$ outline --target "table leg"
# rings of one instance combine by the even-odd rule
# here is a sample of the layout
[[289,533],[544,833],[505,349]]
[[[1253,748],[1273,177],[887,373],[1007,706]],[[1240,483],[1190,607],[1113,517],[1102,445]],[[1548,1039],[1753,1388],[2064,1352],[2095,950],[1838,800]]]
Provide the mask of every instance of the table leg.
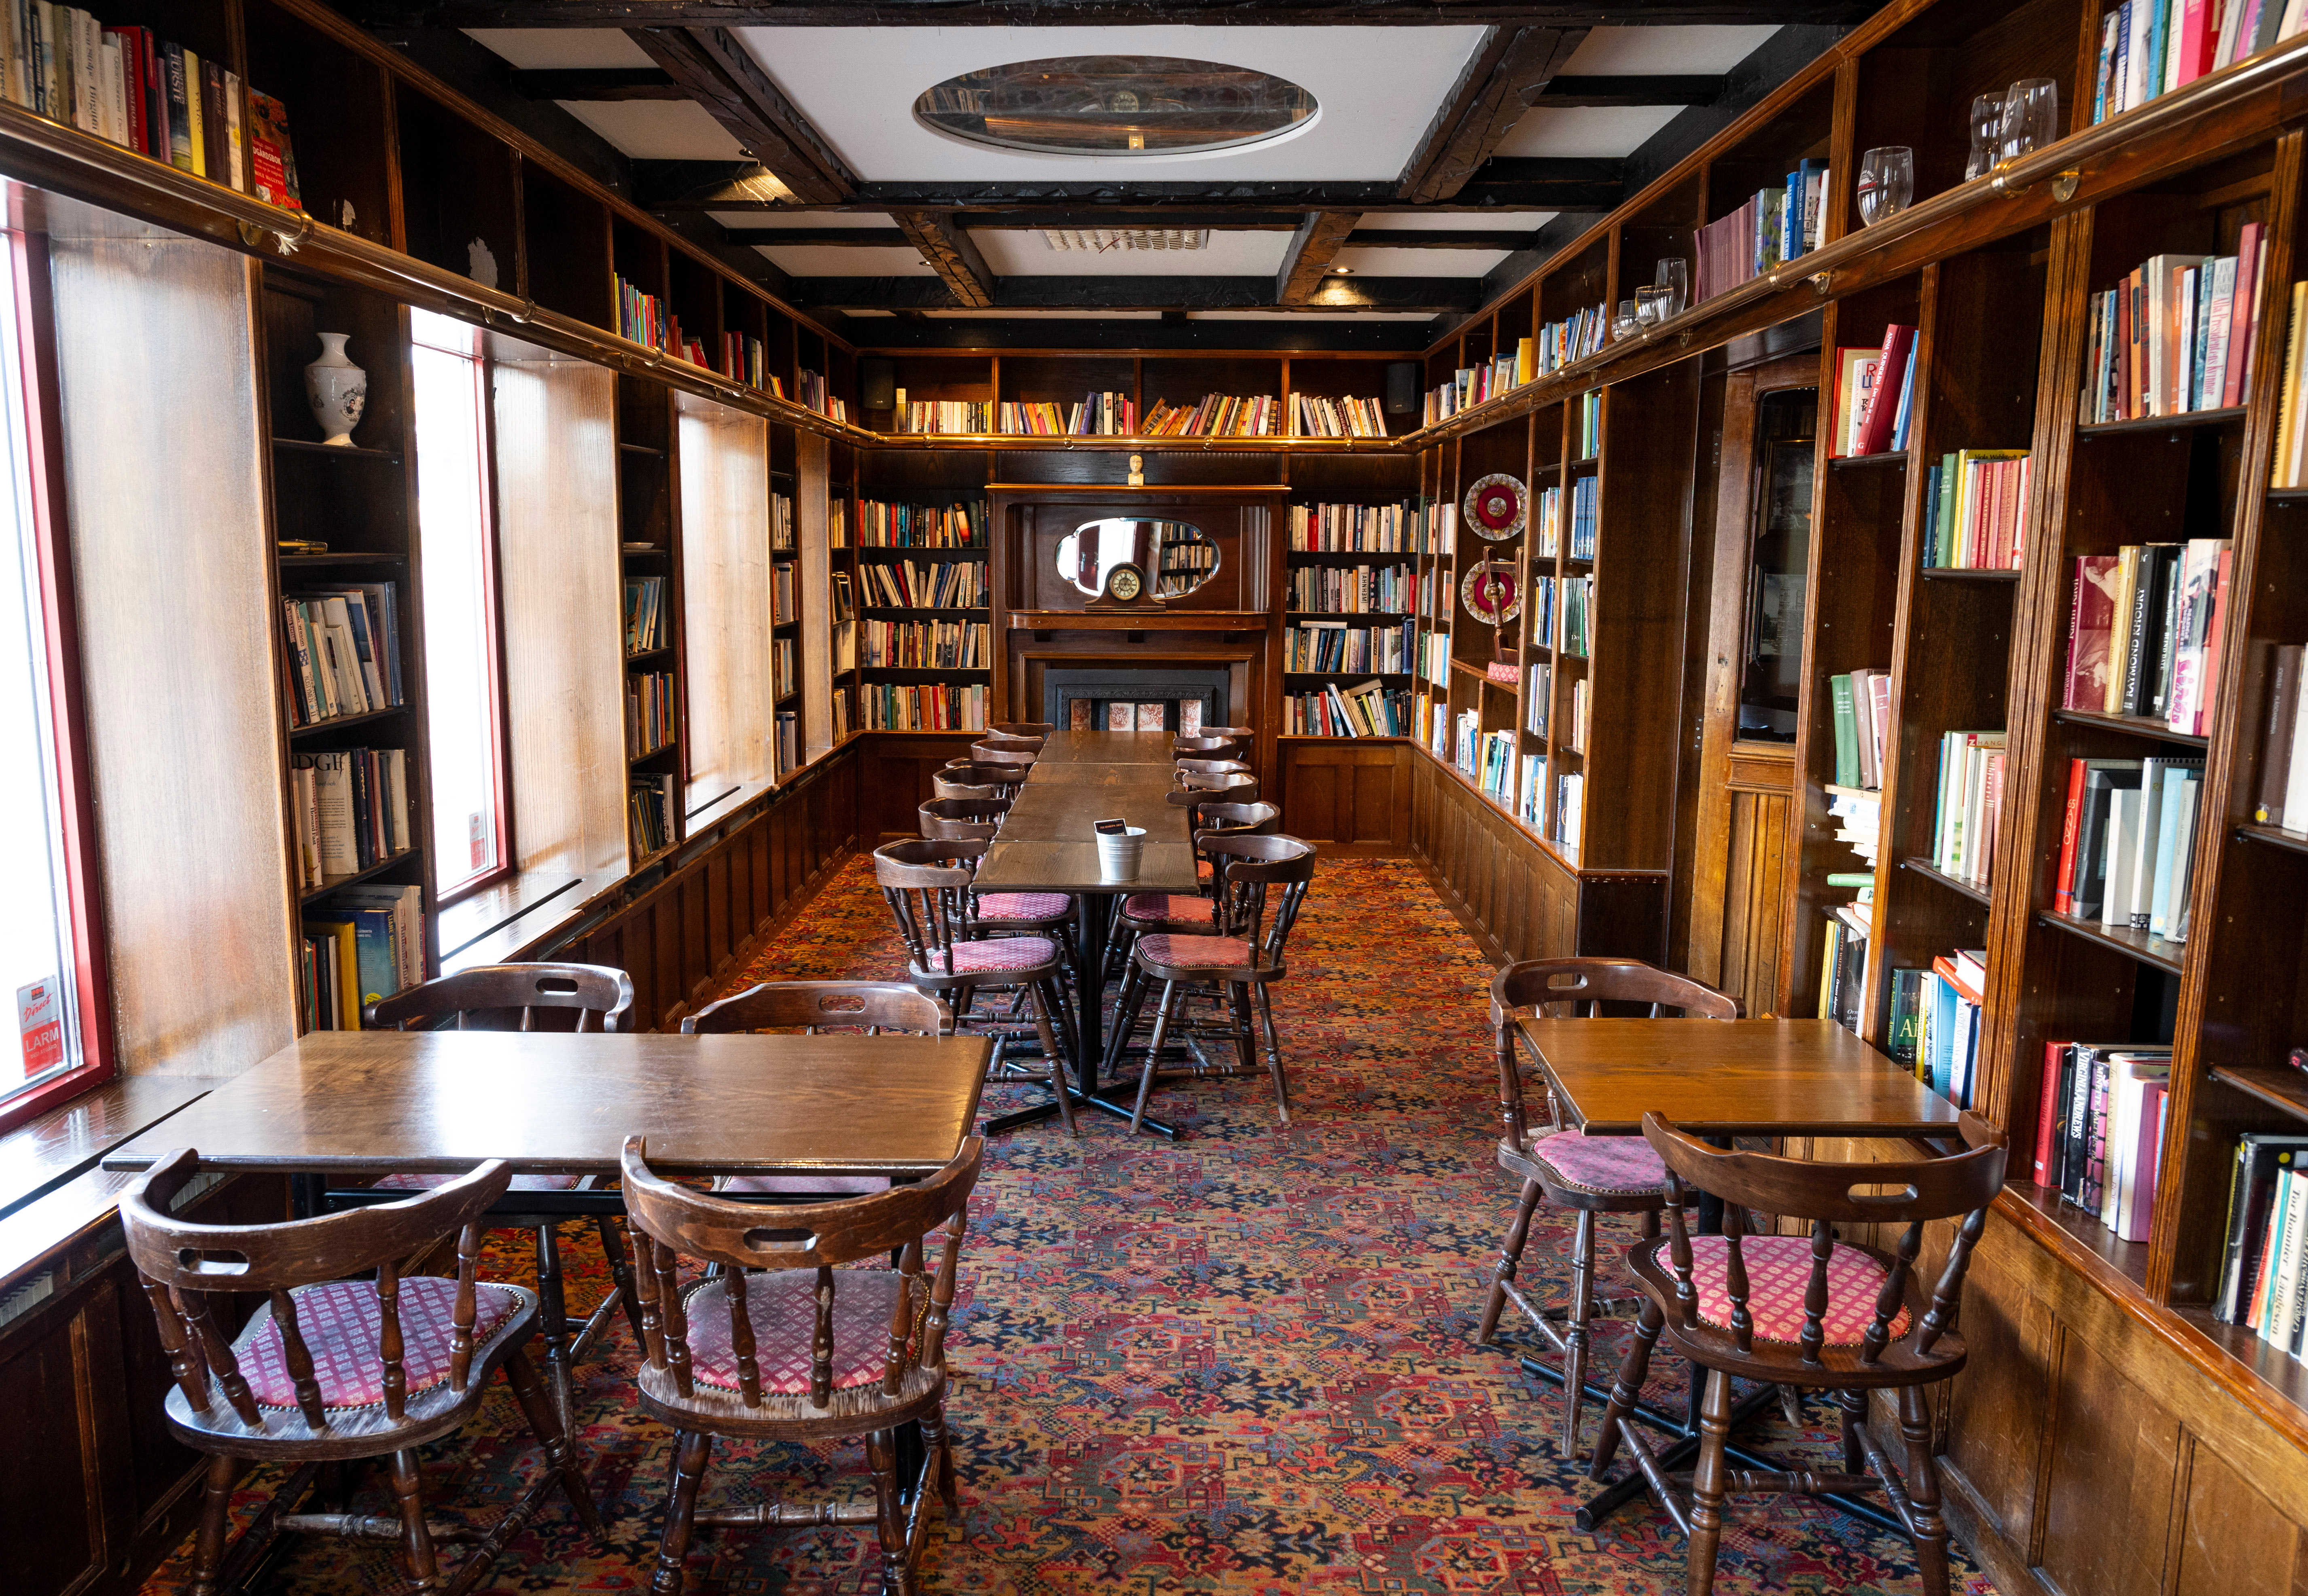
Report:
[[[1074,955],[1078,1008],[1074,1068],[1078,1105],[1127,1121],[1132,1117],[1134,1104],[1105,1095],[1108,1088],[1098,1080],[1104,1038],[1103,1001],[1105,959],[1117,899],[1114,893],[1087,892],[1079,893]],[[1054,1102],[987,1120],[986,1133],[998,1134],[1053,1117],[1058,1111]],[[1150,1117],[1143,1121],[1143,1128],[1174,1140],[1178,1134],[1176,1127]]]

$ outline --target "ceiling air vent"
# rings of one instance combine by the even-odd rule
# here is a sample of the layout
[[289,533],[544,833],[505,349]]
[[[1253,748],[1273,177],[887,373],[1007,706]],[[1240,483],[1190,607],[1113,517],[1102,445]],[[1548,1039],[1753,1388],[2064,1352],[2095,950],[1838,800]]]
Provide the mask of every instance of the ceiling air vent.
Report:
[[1047,246],[1055,252],[1074,252],[1101,253],[1128,251],[1148,252],[1201,250],[1208,245],[1209,229],[1176,228],[1075,228],[1041,230]]

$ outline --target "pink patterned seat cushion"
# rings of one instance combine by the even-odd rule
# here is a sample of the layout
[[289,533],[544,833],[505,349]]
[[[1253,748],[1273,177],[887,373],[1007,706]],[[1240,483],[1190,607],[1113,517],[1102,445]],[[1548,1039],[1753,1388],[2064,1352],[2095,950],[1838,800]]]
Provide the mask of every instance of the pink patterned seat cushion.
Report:
[[1164,922],[1178,921],[1213,924],[1213,900],[1194,895],[1142,893],[1131,895],[1124,900],[1123,914],[1127,919],[1150,922]]
[[[952,950],[952,968],[954,974],[995,973],[1027,970],[1055,961],[1058,952],[1050,939],[1036,935],[954,942]],[[934,954],[926,959],[922,972],[934,975],[943,972],[943,960]]]
[[1065,895],[1043,893],[995,893],[983,895],[977,898],[977,917],[982,922],[1005,922],[1042,921],[1067,916],[1072,913],[1072,900]]
[[725,1177],[716,1183],[714,1190],[723,1193],[776,1193],[835,1196],[874,1194],[889,1191],[892,1184],[888,1177],[795,1174]]
[[[354,1409],[383,1402],[383,1366],[378,1351],[381,1320],[375,1282],[357,1280],[320,1283],[293,1290],[298,1329],[314,1362],[314,1376],[326,1407]],[[411,1396],[449,1378],[457,1281],[418,1275],[400,1281],[398,1302],[407,1393]],[[279,1325],[269,1314],[258,1320],[236,1345],[236,1358],[255,1399],[265,1406],[294,1409],[297,1400]],[[477,1349],[521,1308],[525,1295],[517,1290],[484,1282],[477,1283],[474,1341]]]
[[[723,1291],[731,1283],[743,1283],[762,1390],[789,1395],[807,1394],[811,1387],[811,1351],[816,1320],[814,1270],[793,1270],[755,1274],[733,1274],[704,1284],[686,1299],[685,1307],[693,1377],[700,1384],[733,1392],[741,1390],[737,1362],[731,1347],[731,1315]],[[880,1381],[883,1371],[892,1309],[903,1277],[893,1270],[843,1268],[836,1271],[832,1330],[831,1386],[837,1390]]]
[[[1804,1325],[1804,1303],[1813,1262],[1811,1239],[1806,1236],[1753,1235],[1742,1238],[1741,1252],[1748,1279],[1748,1309],[1757,1339],[1791,1344],[1800,1343]],[[1828,1264],[1829,1302],[1821,1326],[1826,1345],[1856,1346],[1873,1320],[1876,1298],[1887,1278],[1882,1266],[1868,1253],[1837,1242]],[[1714,1235],[1692,1237],[1692,1282],[1702,1322],[1728,1332],[1732,1320],[1732,1304],[1727,1283],[1728,1239]],[[1656,1266],[1672,1280],[1674,1271],[1670,1240],[1662,1238],[1650,1252]],[[1906,1333],[1910,1317],[1903,1306],[1890,1322],[1889,1334],[1894,1340]]]
[[1157,934],[1141,937],[1135,946],[1148,961],[1175,967],[1223,967],[1249,965],[1252,962],[1250,945],[1244,938]]
[[[375,1189],[425,1190],[442,1186],[459,1177],[448,1174],[398,1173],[382,1178],[375,1183]],[[508,1189],[514,1191],[578,1190],[583,1177],[576,1175],[515,1175]]]
[[1588,1136],[1578,1129],[1541,1136],[1529,1147],[1531,1158],[1546,1166],[1557,1184],[1590,1193],[1658,1196],[1666,1174],[1661,1158],[1641,1136]]

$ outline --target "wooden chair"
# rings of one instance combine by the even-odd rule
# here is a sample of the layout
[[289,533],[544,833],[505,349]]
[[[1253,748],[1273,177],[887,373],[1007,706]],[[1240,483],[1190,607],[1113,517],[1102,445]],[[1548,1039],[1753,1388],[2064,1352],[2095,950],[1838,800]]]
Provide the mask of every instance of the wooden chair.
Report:
[[[977,893],[973,889],[969,898],[971,934],[1005,935],[1038,932],[1051,937],[1071,950],[1076,905],[1071,895],[1053,893]],[[917,812],[922,836],[929,840],[991,843],[1012,801],[1003,799],[933,799],[920,805]]]
[[1171,746],[1176,759],[1232,759],[1240,758],[1244,743],[1233,736],[1206,733],[1195,735],[1182,735],[1175,739]]
[[[917,989],[946,1000],[959,1017],[968,1021],[981,990],[1015,990],[1022,994],[1069,1136],[1077,1135],[1072,1097],[1064,1085],[1064,1060],[1071,1054],[1074,1028],[1064,1000],[1061,976],[1064,957],[1059,942],[1040,933],[973,939],[972,883],[976,863],[986,844],[926,840],[888,843],[874,852],[876,877],[910,958],[906,978]],[[1011,1068],[996,1047],[996,1071]],[[998,1079],[1021,1078],[1014,1073],[1002,1073]]]
[[[887,982],[763,982],[709,1005],[683,1018],[679,1031],[685,1035],[790,1030],[815,1034],[830,1030],[858,1030],[873,1035],[886,1031],[948,1037],[955,1033],[955,1013],[943,1000],[910,986]],[[892,1183],[883,1176],[801,1175],[750,1175],[718,1177],[712,1189],[728,1193],[848,1195],[888,1190]],[[996,1038],[996,1068],[1002,1041]]]
[[934,798],[919,804],[917,813],[921,835],[933,839],[991,841],[1002,819],[1008,813],[1013,801],[1002,799],[956,799]]
[[1038,756],[1041,745],[1016,741],[985,740],[970,744],[969,754],[980,765],[1015,767],[1020,772],[1019,779],[1022,781],[1024,770],[1031,766]]
[[1213,774],[1179,771],[1176,785],[1165,794],[1170,803],[1184,806],[1220,800],[1232,802],[1249,803],[1260,801],[1259,785],[1253,776],[1242,772]]
[[[1504,1304],[1511,1300],[1562,1360],[1565,1403],[1563,1455],[1576,1459],[1589,1346],[1589,1325],[1598,1309],[1593,1288],[1598,1214],[1641,1214],[1646,1236],[1656,1236],[1665,1170],[1642,1140],[1630,1137],[1589,1137],[1557,1124],[1550,1094],[1546,1123],[1534,1128],[1526,1113],[1516,1058],[1517,1019],[1530,1012],[1591,1018],[1605,1003],[1645,1005],[1653,1018],[1672,1009],[1692,1018],[1737,1019],[1744,1014],[1738,1000],[1685,976],[1629,959],[1569,957],[1520,962],[1500,970],[1492,985],[1491,1011],[1503,1125],[1496,1162],[1523,1181],[1518,1206],[1493,1273],[1489,1297],[1476,1340],[1492,1343]],[[1535,1305],[1514,1281],[1537,1206],[1541,1198],[1575,1212],[1572,1297],[1568,1304]]]
[[[539,1012],[574,1011],[573,1030],[617,1032],[625,1025],[634,997],[627,973],[606,966],[540,962],[475,967],[412,987],[368,1005],[364,1013],[370,1025],[398,1029],[472,1028],[512,1028],[532,1032]],[[540,1294],[539,1337],[554,1395],[564,1426],[575,1426],[573,1367],[592,1349],[613,1313],[622,1309],[636,1338],[641,1333],[632,1274],[613,1217],[600,1214],[593,1223],[615,1284],[572,1339],[558,1248],[558,1227],[571,1217],[565,1214],[521,1214],[516,1195],[494,1220],[496,1227],[527,1229],[533,1233]],[[595,1189],[599,1183],[596,1177],[522,1174],[512,1177],[512,1192]],[[378,1189],[422,1190],[444,1183],[448,1176],[394,1173],[375,1182]]]
[[1024,722],[1003,722],[992,724],[991,730],[1009,737],[1029,739],[1038,743],[1044,742],[1058,729],[1053,723]]
[[1133,946],[1131,968],[1118,1002],[1107,1068],[1119,1063],[1154,982],[1162,982],[1162,993],[1141,1073],[1131,1129],[1141,1128],[1163,1049],[1188,994],[1199,988],[1223,995],[1231,1020],[1215,1034],[1234,1043],[1243,1074],[1256,1068],[1257,1041],[1253,1011],[1262,1032],[1281,1124],[1289,1123],[1287,1091],[1271,1008],[1270,987],[1287,975],[1282,955],[1313,872],[1316,849],[1301,839],[1285,836],[1232,833],[1197,839],[1220,869],[1214,935],[1141,934]]
[[[696,1192],[660,1179],[648,1166],[644,1138],[634,1135],[625,1144],[621,1167],[635,1251],[642,1262],[645,1360],[636,1374],[642,1408],[676,1431],[676,1461],[659,1557],[648,1587],[653,1596],[678,1596],[694,1526],[874,1525],[881,1546],[883,1596],[910,1596],[934,1497],[958,1524],[958,1491],[943,1407],[947,1384],[943,1343],[983,1140],[970,1137],[952,1163],[931,1180],[873,1195],[779,1210],[769,1226],[760,1207]],[[715,1438],[808,1442],[863,1434],[874,1488],[873,1502],[788,1505],[773,1499],[730,1512],[698,1514],[695,1503]],[[897,1428],[917,1420],[926,1445],[919,1477],[901,1483],[896,1470]],[[719,1267],[712,1277],[683,1281],[684,1258]],[[936,1244],[935,1276],[925,1276],[925,1256]]]
[[[1217,931],[1217,905],[1213,896],[1141,893],[1124,897],[1109,944],[1108,971],[1116,974],[1126,969],[1136,936],[1146,933],[1204,934]],[[1224,835],[1271,835],[1279,827],[1279,809],[1270,803],[1205,803],[1193,808],[1191,817],[1198,880],[1207,893],[1216,879],[1216,865],[1203,843],[1206,838]]]
[[1251,767],[1238,759],[1227,756],[1213,758],[1183,757],[1174,761],[1176,770],[1180,777],[1193,775],[1210,777],[1228,775],[1252,775]]
[[939,798],[1012,799],[1025,777],[1025,767],[989,764],[974,760],[945,768],[933,776],[933,796]]
[[[1712,1588],[1727,1489],[1810,1494],[1881,1489],[1915,1544],[1925,1592],[1942,1596],[1950,1590],[1947,1540],[1924,1386],[1951,1378],[1963,1368],[1967,1350],[1955,1330],[1968,1261],[2005,1173],[2002,1137],[1968,1115],[1963,1128],[1971,1150],[1951,1157],[1902,1163],[1817,1163],[1713,1148],[1653,1112],[1644,1116],[1643,1137],[1662,1163],[1668,1237],[1641,1240],[1624,1254],[1645,1297],[1636,1332],[1605,1414],[1590,1472],[1599,1478],[1623,1437],[1659,1505],[1688,1536],[1687,1591],[1703,1596]],[[1734,1378],[1833,1391],[1843,1413],[1843,1472],[1726,1473]],[[1687,1501],[1673,1486],[1629,1416],[1645,1378],[1653,1345],[1664,1331],[1671,1348],[1707,1370],[1699,1453]],[[1868,1391],[1895,1390],[1906,1461],[1904,1480],[1864,1422]],[[1915,1270],[1927,1222],[1962,1215],[1927,1307]],[[1722,1199],[1727,1220],[1724,1235],[1692,1236],[1684,1212],[1692,1187]],[[1835,1225],[1906,1225],[1892,1252],[1836,1240]],[[1806,1221],[1809,1235],[1743,1234],[1747,1210]]]
[[[163,1403],[168,1431],[209,1459],[191,1588],[199,1596],[238,1586],[278,1532],[314,1532],[399,1543],[404,1571],[415,1590],[459,1595],[480,1582],[557,1485],[598,1547],[603,1527],[566,1431],[525,1350],[538,1323],[538,1297],[523,1288],[478,1280],[482,1218],[509,1188],[510,1170],[499,1160],[401,1201],[282,1223],[203,1225],[176,1217],[171,1205],[200,1171],[196,1151],[179,1148],[165,1156],[119,1203],[121,1226],[175,1381]],[[480,1408],[488,1375],[500,1368],[547,1459],[514,1505],[487,1529],[428,1520],[420,1497],[420,1447],[456,1431]],[[296,1510],[324,1465],[387,1456],[399,1513],[391,1517]],[[229,1571],[225,1557],[231,1495],[244,1463],[279,1464],[289,1477],[234,1547]],[[452,1231],[458,1234],[456,1279],[401,1275],[402,1264]],[[263,1294],[268,1300],[236,1336],[217,1323],[233,1293]],[[475,1549],[444,1585],[439,1577],[437,1543],[472,1542]]]

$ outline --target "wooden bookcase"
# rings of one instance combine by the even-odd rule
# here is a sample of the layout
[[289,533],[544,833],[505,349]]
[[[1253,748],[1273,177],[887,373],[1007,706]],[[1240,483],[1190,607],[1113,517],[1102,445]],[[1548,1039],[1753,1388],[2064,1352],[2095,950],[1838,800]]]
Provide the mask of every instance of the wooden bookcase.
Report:
[[[1293,547],[1287,519],[1275,530],[1282,553],[1282,571],[1277,594],[1285,633],[1311,621],[1344,622],[1349,632],[1376,628],[1399,630],[1416,614],[1409,607],[1353,613],[1302,608],[1293,594],[1301,572],[1339,571],[1353,573],[1368,567],[1397,571],[1413,582],[1421,579],[1421,507],[1417,490],[1417,464],[1414,458],[1403,454],[1310,455],[1288,461],[1291,508],[1327,505],[1405,507],[1401,552],[1302,550]],[[1284,697],[1320,692],[1333,683],[1341,689],[1375,679],[1388,693],[1401,692],[1404,710],[1408,711],[1416,673],[1415,631],[1412,656],[1395,670],[1279,671]],[[1284,733],[1278,722],[1274,735],[1285,741],[1327,738],[1331,734]],[[1415,732],[1415,724],[1405,727],[1405,737]]]
[[670,675],[676,715],[669,738],[651,748],[636,736],[633,700],[628,697],[626,763],[629,786],[634,778],[674,777],[667,842],[649,849],[628,816],[628,858],[636,871],[680,845],[689,769],[682,736],[686,722],[685,627],[678,428],[675,424],[672,397],[665,389],[640,378],[619,377],[617,385],[616,434],[621,564],[627,580],[660,577],[665,582],[666,643],[658,648],[625,653],[624,666],[630,692],[637,677]]
[[[990,527],[979,524],[992,456],[982,450],[934,451],[860,450],[857,455],[857,481],[850,526],[855,589],[860,633],[857,676],[861,729],[896,730],[895,725],[878,725],[866,712],[865,699],[881,688],[985,687],[985,715],[974,725],[958,702],[953,707],[955,723],[952,727],[910,728],[955,734],[981,732],[994,721],[1006,719],[1000,679],[1003,640],[992,626],[993,542]],[[909,667],[866,664],[865,628],[869,622],[907,626],[944,622],[986,627],[986,663],[977,667]],[[897,606],[870,600],[865,586],[869,570],[909,564],[922,571],[960,564],[977,565],[982,605],[965,606]],[[973,543],[968,547],[883,546],[866,543],[865,506],[870,502],[936,509],[971,506]]]

